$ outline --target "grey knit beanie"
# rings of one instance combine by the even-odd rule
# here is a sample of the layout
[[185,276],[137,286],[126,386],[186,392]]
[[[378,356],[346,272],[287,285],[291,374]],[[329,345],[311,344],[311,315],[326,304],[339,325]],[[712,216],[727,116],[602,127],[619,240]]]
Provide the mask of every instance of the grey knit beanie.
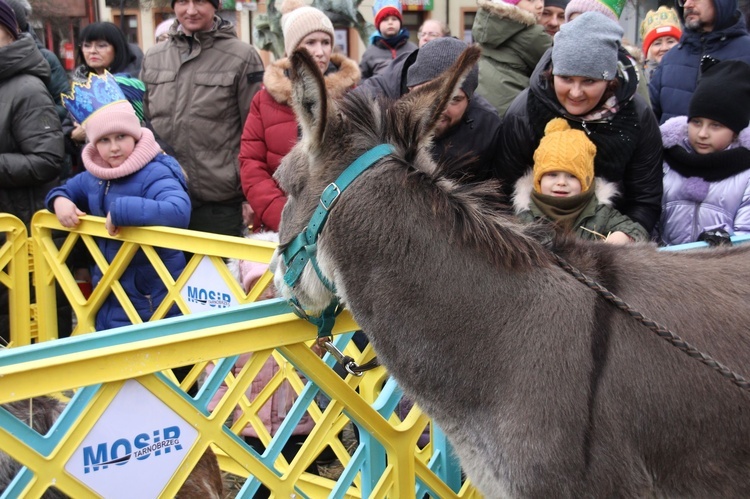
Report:
[[618,51],[624,33],[620,25],[599,12],[586,12],[577,17],[572,21],[561,26],[559,32],[555,35],[551,58],[552,58],[553,75],[568,76],[579,76],[602,80],[613,80],[617,74]]
[[27,31],[28,25],[28,18],[32,12],[32,8],[28,0],[6,0],[8,4],[14,11],[19,29],[23,32]]
[[[468,46],[465,42],[451,37],[442,37],[431,41],[418,50],[416,60],[409,68],[407,74],[407,87],[413,87],[431,81],[447,70],[459,57]],[[474,65],[460,88],[471,98],[478,85],[478,66]]]

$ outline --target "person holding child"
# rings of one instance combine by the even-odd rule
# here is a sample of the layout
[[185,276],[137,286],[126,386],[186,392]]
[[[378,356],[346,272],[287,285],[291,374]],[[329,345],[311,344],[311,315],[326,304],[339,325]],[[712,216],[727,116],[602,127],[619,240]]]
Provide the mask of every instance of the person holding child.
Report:
[[[135,112],[112,75],[106,71],[103,75],[91,74],[86,84],[74,84],[71,95],[63,95],[63,102],[66,108],[84,128],[88,141],[82,153],[83,164],[86,170],[73,177],[64,185],[49,191],[45,201],[46,208],[55,213],[62,226],[72,228],[80,224],[80,217],[89,214],[106,218],[105,226],[110,236],[118,236],[121,227],[136,226],[167,226],[184,228],[188,226],[191,206],[185,175],[175,159],[163,153],[150,130],[143,128]],[[142,319],[147,322],[166,295],[166,286],[143,252],[139,250],[119,280]],[[95,327],[99,330],[133,324],[115,296],[111,292],[97,313]],[[156,248],[157,253],[173,278],[177,278],[185,266],[183,251]],[[118,239],[101,238],[96,241],[105,259],[110,262],[115,258],[122,244]],[[93,272],[92,282],[95,288],[103,275],[98,266]],[[165,315],[179,315],[176,304]]]
[[509,197],[516,181],[532,168],[534,152],[544,134],[547,123],[555,117],[564,118],[572,128],[583,131],[596,147],[594,167],[596,177],[618,184],[619,196],[614,199],[614,207],[650,232],[658,220],[661,209],[662,186],[661,181],[662,147],[656,119],[647,102],[637,93],[638,79],[636,63],[628,54],[621,50],[622,28],[600,12],[585,12],[561,27],[551,49],[543,57],[532,75],[529,88],[520,93],[509,107],[503,119],[498,146],[499,156],[497,177],[502,181]]
[[514,208],[521,221],[530,222],[539,219],[546,219],[586,240],[603,240],[608,243],[623,244],[635,241],[648,241],[649,235],[643,227],[612,207],[612,200],[618,194],[616,185],[601,178],[594,178],[594,161],[596,147],[582,130],[571,129],[567,121],[561,118],[553,118],[545,128],[545,134],[534,154],[534,169],[516,183],[514,197]]
[[415,44],[409,41],[409,31],[402,28],[403,19],[400,1],[388,0],[376,0],[373,6],[374,20],[377,30],[371,36],[371,44],[365,51],[360,61],[360,68],[363,81],[384,71],[387,66],[395,59],[402,54],[408,54],[419,48]]
[[723,230],[726,236],[750,234],[750,65],[742,61],[730,60],[719,62],[705,57],[701,68],[702,76],[690,101],[688,115],[669,119],[660,127],[664,145],[664,189],[660,227],[661,241],[668,246],[702,240],[706,233]]

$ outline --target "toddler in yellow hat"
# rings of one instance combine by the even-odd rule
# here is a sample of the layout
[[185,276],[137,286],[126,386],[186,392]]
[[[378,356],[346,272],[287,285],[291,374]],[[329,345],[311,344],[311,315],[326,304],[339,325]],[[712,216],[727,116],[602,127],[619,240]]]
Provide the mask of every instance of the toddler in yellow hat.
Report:
[[647,231],[638,223],[616,210],[612,205],[614,199],[618,194],[616,184],[600,179],[594,179],[594,161],[596,147],[582,130],[572,129],[565,118],[555,118],[546,125],[545,134],[534,154],[534,168],[516,183],[513,200],[515,212],[521,220],[529,222],[539,219],[545,219],[559,226],[562,230],[570,231],[587,240],[603,240],[614,245],[650,239]]

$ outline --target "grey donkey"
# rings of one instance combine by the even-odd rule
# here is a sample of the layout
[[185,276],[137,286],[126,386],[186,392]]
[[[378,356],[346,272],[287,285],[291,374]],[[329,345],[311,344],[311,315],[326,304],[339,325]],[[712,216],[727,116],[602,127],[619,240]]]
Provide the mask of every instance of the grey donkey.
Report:
[[[489,498],[750,497],[750,396],[721,375],[684,354],[573,278],[555,262],[557,255],[624,299],[641,313],[671,328],[684,339],[735,370],[750,370],[750,247],[663,253],[647,243],[619,247],[562,237],[543,226],[518,224],[502,203],[496,182],[470,183],[455,180],[463,165],[438,164],[430,158],[429,147],[436,121],[480,52],[471,46],[442,77],[392,103],[376,102],[351,94],[339,101],[328,100],[320,73],[308,55],[297,51],[292,57],[294,107],[303,135],[275,175],[288,197],[280,228],[279,254],[308,223],[324,188],[363,152],[381,143],[391,144],[395,150],[355,180],[332,207],[318,242],[317,257],[320,270],[370,339],[379,358],[404,389],[447,433],[470,480]],[[292,289],[283,282],[286,266],[277,253],[273,261],[278,289],[311,311],[322,310],[333,297],[309,265]]]

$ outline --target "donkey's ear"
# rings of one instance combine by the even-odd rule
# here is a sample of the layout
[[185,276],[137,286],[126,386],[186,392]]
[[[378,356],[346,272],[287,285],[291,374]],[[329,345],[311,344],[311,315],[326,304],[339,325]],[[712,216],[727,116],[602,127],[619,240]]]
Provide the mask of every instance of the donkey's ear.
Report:
[[328,108],[328,103],[323,76],[320,70],[307,50],[303,49],[296,49],[290,59],[291,64],[290,77],[292,84],[292,105],[302,129],[303,136],[310,139],[311,144],[316,145],[322,144],[325,132]]
[[468,47],[458,58],[453,65],[432,81],[408,93],[399,101],[398,106],[404,106],[408,109],[404,114],[410,122],[406,126],[413,131],[417,143],[421,146],[425,146],[432,137],[442,114],[479,59],[481,50],[477,44]]

